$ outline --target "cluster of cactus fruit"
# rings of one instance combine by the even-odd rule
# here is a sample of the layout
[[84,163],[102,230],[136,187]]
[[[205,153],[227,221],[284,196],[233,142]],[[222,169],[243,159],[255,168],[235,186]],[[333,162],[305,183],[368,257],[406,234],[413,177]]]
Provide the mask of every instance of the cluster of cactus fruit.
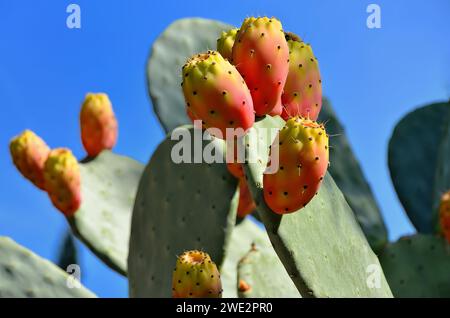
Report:
[[[22,175],[48,194],[54,206],[64,214],[74,234],[111,268],[129,278],[129,297],[357,297],[450,296],[450,278],[438,276],[450,265],[450,247],[442,236],[450,242],[450,109],[448,102],[424,107],[406,116],[396,127],[389,146],[389,169],[399,197],[413,223],[421,234],[390,243],[376,202],[347,141],[342,127],[322,94],[322,84],[318,63],[310,45],[294,34],[285,31],[277,18],[246,18],[239,29],[220,22],[200,19],[183,19],[173,23],[155,43],[149,62],[149,89],[155,111],[167,132],[185,129],[194,132],[203,129],[216,138],[204,140],[204,147],[214,144],[227,163],[177,164],[171,161],[171,150],[175,144],[169,135],[160,145],[145,168],[138,162],[111,152],[117,140],[118,126],[108,95],[102,94],[87,94],[80,112],[81,140],[89,158],[78,162],[67,148],[50,149],[34,132],[26,131],[10,142],[12,160]],[[0,270],[0,294],[31,296],[22,288],[15,294],[9,290],[15,283]],[[367,283],[367,268],[382,266],[376,288]],[[13,255],[17,248],[7,240],[0,239],[0,255]],[[241,160],[237,150],[241,146],[257,160]],[[267,139],[259,138],[266,129],[275,129],[278,134]],[[266,231],[245,216],[251,213],[262,222]],[[421,163],[433,161],[435,165],[425,172]],[[268,169],[275,159],[278,163],[277,169],[269,173]],[[0,266],[12,271],[11,263],[3,263],[0,257]],[[38,290],[32,293],[37,297],[50,295]],[[404,153],[414,147],[416,152],[405,158]],[[92,293],[84,292],[73,297],[90,297]],[[27,269],[19,268],[28,277],[33,280]],[[33,255],[32,264],[42,261]],[[61,283],[53,290],[64,289]],[[182,75],[181,90],[179,84],[180,71]],[[430,131],[431,125],[440,129]]]
[[[81,204],[81,181],[80,171],[77,160],[69,148],[56,148],[51,150],[43,140],[33,132],[29,130],[25,131],[11,140],[10,145],[10,151],[14,163],[23,176],[28,179],[40,189],[46,191],[55,207],[68,217],[72,216],[79,208]],[[96,94],[88,93],[81,107],[80,116],[81,139],[89,157],[94,157],[104,150],[113,148],[117,140],[117,122],[108,96],[102,93]]]

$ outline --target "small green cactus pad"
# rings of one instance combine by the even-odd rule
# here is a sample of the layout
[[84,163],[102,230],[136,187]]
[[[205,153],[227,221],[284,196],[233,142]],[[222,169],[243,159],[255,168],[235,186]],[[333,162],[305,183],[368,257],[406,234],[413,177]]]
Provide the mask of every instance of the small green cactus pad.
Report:
[[147,67],[147,71],[148,87],[154,110],[166,132],[168,132],[181,125],[192,123],[186,115],[184,98],[180,87],[181,79],[181,70],[183,65],[190,56],[207,50],[216,48],[216,42],[222,32],[232,28],[230,25],[217,21],[198,18],[188,18],[175,21],[164,31],[154,43]]
[[271,253],[276,256],[266,232],[258,226],[247,217],[233,229],[230,241],[228,245],[224,260],[220,269],[223,289],[223,298],[235,298],[238,296],[236,291],[237,279],[237,265],[240,259],[245,256],[250,248],[252,243],[254,243],[263,248],[270,249]]
[[[297,287],[302,297],[393,297],[380,267],[378,259],[371,249],[347,202],[329,174],[326,175],[318,194],[306,207],[296,212],[281,216],[272,212],[264,202],[262,186],[263,175],[268,161],[269,146],[273,140],[267,140],[262,132],[270,128],[282,129],[283,121],[278,118],[272,118],[267,115],[265,119],[255,124],[246,138],[245,143],[250,154],[249,161],[245,166],[249,186],[255,201],[259,213],[264,223],[271,242],[287,271]],[[369,275],[367,271],[374,266],[380,269],[381,288],[373,288],[368,282]]]
[[302,298],[297,289],[277,255],[272,249],[262,248],[255,244],[255,247],[250,250],[247,255],[242,258],[238,266],[238,294],[240,298]]
[[343,194],[355,214],[356,218],[374,251],[380,250],[387,242],[387,231],[378,206],[376,202],[371,189],[365,178],[361,168],[351,148],[343,127],[332,108],[328,100],[324,99],[322,109],[319,117],[319,121],[326,122],[326,127],[327,133],[331,136],[330,141],[330,164],[329,171],[337,185]]
[[58,297],[69,298],[88,298],[97,297],[93,293],[84,287],[79,285],[80,288],[68,288],[75,286],[69,284],[75,282],[67,279],[74,280],[68,274],[49,261],[40,257],[29,250],[6,237],[0,237],[0,298],[21,298],[25,297],[30,298],[54,298]]
[[121,274],[126,275],[127,269],[128,244],[130,232],[131,216],[138,184],[143,171],[143,165],[130,158],[114,154],[109,151],[103,151],[99,156],[80,165],[82,189],[82,205],[72,218],[67,219],[74,233],[91,251],[110,267]]
[[[171,297],[172,272],[176,262],[176,256],[187,250],[198,249],[207,252],[216,264],[222,264],[227,244],[235,224],[239,193],[236,189],[236,180],[228,172],[225,163],[174,163],[172,152],[178,152],[174,146],[188,139],[182,136],[182,141],[171,140],[170,135],[157,149],[146,168],[140,182],[133,213],[128,261],[129,293],[131,297]],[[198,143],[199,149],[216,149],[218,156],[223,158],[224,144],[222,140],[214,139]],[[199,133],[201,138],[202,130],[183,127],[173,131],[176,133],[181,131],[189,133],[191,137]],[[195,136],[188,141],[186,147],[190,146],[194,149],[196,142]],[[188,158],[192,160],[196,151],[192,151]]]
[[450,110],[448,113],[447,125],[439,148],[434,185],[433,210],[433,218],[435,226],[436,231],[440,231],[439,218],[439,209],[441,198],[443,194],[450,190]]
[[393,293],[395,297],[412,297],[416,298],[431,297],[450,297],[450,277],[449,273],[450,263],[450,246],[444,239],[430,235],[418,234],[413,236],[401,238],[396,242],[386,246],[379,257],[384,271]]
[[445,131],[449,124],[450,102],[433,104],[417,109],[403,117],[396,126],[389,143],[388,162],[391,177],[398,196],[411,221],[418,231],[427,234],[434,233],[436,229],[436,218],[433,214],[434,185],[437,168],[437,161],[439,150]]

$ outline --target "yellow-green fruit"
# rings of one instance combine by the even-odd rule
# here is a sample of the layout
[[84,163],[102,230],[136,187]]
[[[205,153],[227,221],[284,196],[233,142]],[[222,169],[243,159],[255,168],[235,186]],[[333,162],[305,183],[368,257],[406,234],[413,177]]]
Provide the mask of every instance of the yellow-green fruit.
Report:
[[44,176],[43,172],[44,168],[44,164],[50,151],[50,150],[46,143],[38,136],[33,132],[29,130],[26,130],[19,135],[13,138],[10,143],[10,151],[14,164],[24,177],[29,180],[40,189],[45,190]]
[[82,106],[80,114],[80,119],[81,137],[83,145],[90,157],[97,156],[102,151],[106,149],[112,149],[115,145],[117,141],[118,129],[117,121],[110,101],[107,94],[102,93],[91,93],[87,94]]
[[208,254],[204,252],[195,250],[185,252],[178,257],[172,280],[172,294],[173,298],[222,298],[222,288],[220,274],[215,263],[213,262]]
[[81,193],[80,170],[77,160],[69,149],[62,148],[58,148],[51,151],[45,163],[44,170],[45,187],[52,202],[55,207],[68,217],[72,216],[78,209],[81,203]]
[[236,35],[239,30],[238,28],[233,28],[235,29],[231,29],[226,32],[222,32],[221,36],[217,41],[217,50],[222,56],[230,61],[232,60],[232,49],[235,41]]

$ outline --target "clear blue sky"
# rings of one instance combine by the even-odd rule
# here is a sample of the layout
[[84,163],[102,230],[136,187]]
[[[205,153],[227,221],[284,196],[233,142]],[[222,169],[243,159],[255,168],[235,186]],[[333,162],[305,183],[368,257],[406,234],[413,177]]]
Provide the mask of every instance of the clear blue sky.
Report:
[[[84,155],[79,138],[78,115],[80,103],[87,91],[104,91],[110,95],[120,124],[120,137],[116,151],[146,162],[163,137],[163,133],[152,111],[146,89],[145,64],[152,43],[166,26],[176,19],[186,17],[201,17],[218,19],[238,26],[246,16],[257,15],[277,16],[281,20],[285,29],[295,32],[311,44],[320,63],[324,93],[328,96],[346,127],[347,133],[380,205],[392,240],[414,231],[401,208],[392,186],[386,164],[387,142],[395,123],[407,112],[424,103],[448,98],[450,94],[450,34],[450,1],[374,1],[276,1],[272,0],[184,1],[102,0],[42,1],[0,0],[0,235],[8,235],[46,258],[55,259],[61,235],[66,227],[64,219],[51,205],[45,195],[23,180],[12,165],[8,151],[9,139],[25,128],[33,129],[53,147],[69,146],[80,159]],[[81,252],[84,283],[101,296],[127,296],[126,280],[111,272],[83,248]],[[82,30],[71,30],[66,27],[66,7],[72,2],[81,5]],[[374,2],[381,6],[382,29],[369,30],[366,26],[366,6]]]

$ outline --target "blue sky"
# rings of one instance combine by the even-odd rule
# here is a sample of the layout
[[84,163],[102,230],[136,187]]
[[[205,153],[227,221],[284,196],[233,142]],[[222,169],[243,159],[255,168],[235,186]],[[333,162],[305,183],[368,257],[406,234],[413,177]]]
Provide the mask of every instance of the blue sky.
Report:
[[[320,63],[324,93],[331,101],[345,125],[350,140],[382,209],[391,240],[414,231],[398,201],[390,180],[386,162],[388,139],[396,122],[407,112],[425,103],[447,99],[450,95],[450,40],[449,1],[374,1],[276,1],[270,0],[188,1],[105,1],[0,0],[0,234],[9,236],[43,256],[54,260],[66,225],[64,219],[51,205],[45,195],[23,180],[12,165],[8,151],[9,139],[27,127],[34,130],[53,147],[69,146],[80,159],[84,154],[79,137],[78,114],[80,104],[87,91],[103,91],[108,93],[113,103],[120,126],[120,136],[116,151],[146,162],[163,137],[163,132],[151,108],[145,82],[145,65],[152,43],[166,26],[176,19],[186,17],[205,17],[239,25],[244,17],[255,15],[277,16],[282,21],[284,29],[298,33],[305,41],[310,42]],[[85,284],[101,296],[123,297],[127,295],[126,280],[111,272],[82,247],[82,275]],[[66,28],[66,8],[71,2],[80,5],[82,28],[78,30]],[[366,24],[366,8],[371,2],[381,6],[381,29],[367,29]]]

